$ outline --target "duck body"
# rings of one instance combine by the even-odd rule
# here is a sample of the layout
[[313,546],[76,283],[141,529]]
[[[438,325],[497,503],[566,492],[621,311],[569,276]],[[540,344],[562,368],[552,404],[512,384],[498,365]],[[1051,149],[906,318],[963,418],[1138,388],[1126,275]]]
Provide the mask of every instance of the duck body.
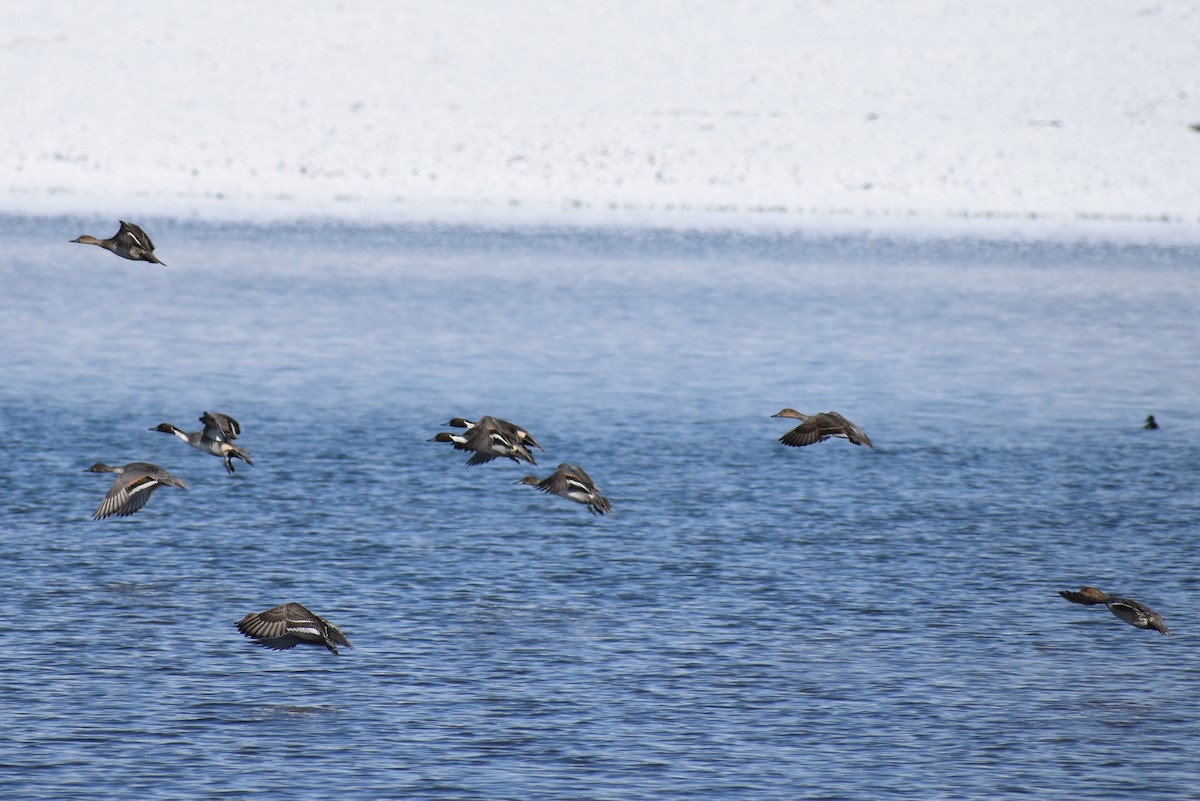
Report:
[[155,246],[148,235],[137,225],[119,220],[120,226],[118,232],[108,239],[100,239],[86,234],[70,241],[76,243],[96,245],[112,252],[125,259],[149,262],[166,266],[154,253]]
[[526,476],[515,483],[534,486],[543,492],[556,495],[586,506],[593,515],[602,515],[611,511],[611,502],[602,496],[590,476],[580,466],[561,463],[553,474],[542,480],[533,475]]
[[1144,605],[1129,599],[1112,596],[1094,587],[1085,586],[1078,591],[1059,591],[1060,596],[1071,602],[1086,605],[1104,604],[1113,615],[1132,626],[1142,629],[1152,629],[1169,636],[1170,632],[1160,615]]
[[273,650],[285,650],[300,645],[309,645],[326,648],[336,656],[339,652],[337,646],[353,647],[343,633],[335,626],[298,603],[293,602],[274,607],[259,613],[248,614],[234,625],[243,635],[254,640],[255,644]]
[[112,466],[98,462],[83,472],[104,473],[113,473],[118,476],[92,516],[93,521],[113,516],[129,516],[141,509],[148,501],[151,494],[160,486],[169,486],[181,489],[187,489],[185,483],[157,465],[143,462],[135,462],[120,466]]
[[[470,424],[463,434],[444,432],[439,433],[429,441],[452,443],[456,450],[469,452],[473,454],[466,464],[473,466],[486,463],[499,458],[507,458],[515,462],[523,461],[536,465],[536,461],[529,450],[522,442],[517,428],[510,423],[485,416],[476,423]],[[464,423],[468,422],[459,417],[447,424],[452,425],[457,421]]]
[[784,434],[779,440],[783,444],[794,447],[807,446],[834,437],[843,438],[856,445],[865,445],[873,448],[871,441],[863,431],[840,414],[834,411],[817,413],[810,415],[804,414],[790,408],[784,408],[772,417],[790,418],[802,421],[800,425]]
[[227,472],[231,474],[235,472],[232,462],[233,457],[240,459],[250,466],[254,464],[248,453],[230,442],[240,434],[240,425],[232,417],[219,413],[212,413],[205,411],[199,419],[205,424],[202,430],[194,432],[186,432],[169,423],[161,423],[150,430],[172,434],[184,442],[202,451],[221,458]]

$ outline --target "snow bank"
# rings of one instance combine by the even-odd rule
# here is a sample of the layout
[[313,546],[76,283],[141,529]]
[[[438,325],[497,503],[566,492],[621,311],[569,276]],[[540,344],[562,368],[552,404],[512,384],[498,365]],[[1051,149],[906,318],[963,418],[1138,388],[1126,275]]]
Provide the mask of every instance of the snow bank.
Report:
[[0,51],[8,99],[0,123],[0,213],[253,220],[323,217],[378,222],[432,221],[935,231],[1200,241],[1200,133],[1191,126],[1200,122],[1200,6],[1123,0],[967,2],[844,0],[797,2],[417,2],[296,3],[163,0],[44,3],[32,0],[7,6]]

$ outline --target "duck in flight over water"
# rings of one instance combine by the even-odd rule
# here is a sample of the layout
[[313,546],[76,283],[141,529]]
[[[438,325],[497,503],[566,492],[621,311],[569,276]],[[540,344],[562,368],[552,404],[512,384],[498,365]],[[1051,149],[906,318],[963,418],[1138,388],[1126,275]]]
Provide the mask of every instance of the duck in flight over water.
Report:
[[1071,602],[1086,605],[1104,604],[1116,617],[1133,626],[1142,629],[1152,629],[1169,636],[1170,632],[1160,615],[1147,607],[1135,601],[1110,595],[1094,587],[1084,586],[1078,591],[1060,591],[1059,594],[1065,599]]
[[807,446],[834,437],[844,438],[856,445],[874,446],[864,432],[840,414],[832,411],[807,415],[790,408],[784,408],[772,417],[790,418],[801,420],[801,424],[783,435],[779,440],[783,444],[795,447]]
[[221,413],[212,413],[205,411],[199,419],[205,426],[200,432],[185,432],[170,423],[161,423],[150,430],[172,434],[188,444],[202,451],[221,458],[228,473],[235,473],[231,459],[237,458],[252,466],[253,463],[248,453],[230,442],[241,434],[240,426],[235,419]]
[[[528,431],[508,421],[498,418],[491,417],[483,419],[489,419],[499,427],[512,433],[521,444],[545,451]],[[459,417],[454,417],[444,425],[456,428],[473,429],[478,423]]]
[[102,240],[90,235],[84,234],[70,242],[76,243],[97,245],[126,259],[144,261],[166,266],[154,253],[155,246],[148,235],[137,225],[124,221],[119,221],[121,227],[113,237]]
[[280,605],[259,613],[249,613],[235,625],[243,635],[254,640],[255,644],[274,650],[285,650],[303,644],[326,648],[335,655],[339,653],[337,645],[354,648],[343,633],[335,626],[298,603],[293,602]]
[[113,516],[129,516],[141,509],[148,501],[151,494],[160,486],[170,486],[186,490],[185,483],[157,465],[143,462],[135,462],[120,466],[111,466],[98,462],[83,472],[114,473],[117,477],[106,495],[92,516],[93,521]]
[[[510,423],[486,415],[477,422],[470,425],[464,433],[458,434],[442,431],[429,441],[452,443],[455,450],[474,452],[467,464],[472,466],[486,463],[501,457],[507,458],[515,462],[523,461],[536,465],[534,457],[522,441],[524,439],[536,446],[527,433],[522,437],[523,430]],[[460,418],[456,418],[447,425],[469,422]]]
[[579,465],[559,464],[556,471],[545,479],[541,479],[533,475],[526,476],[514,483],[534,486],[543,492],[556,495],[586,506],[593,515],[600,515],[610,512],[612,507],[609,501],[603,497],[588,474]]

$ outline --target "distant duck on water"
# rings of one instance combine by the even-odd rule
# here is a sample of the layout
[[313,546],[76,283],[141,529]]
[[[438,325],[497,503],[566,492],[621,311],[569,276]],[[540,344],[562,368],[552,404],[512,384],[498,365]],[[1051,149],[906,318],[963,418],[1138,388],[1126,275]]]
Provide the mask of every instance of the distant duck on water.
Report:
[[526,476],[514,483],[534,486],[543,492],[556,495],[586,506],[593,515],[601,515],[611,511],[611,503],[601,495],[595,484],[587,473],[579,465],[559,464],[556,471],[545,479],[540,479],[534,475]]
[[1156,421],[1154,415],[1149,415],[1145,420],[1143,428],[1149,430],[1154,430],[1160,428]]
[[335,626],[298,603],[287,603],[261,612],[248,614],[235,625],[243,635],[254,640],[255,644],[274,650],[285,650],[300,645],[309,645],[326,648],[335,655],[339,653],[337,646],[353,647],[343,633]]
[[[478,421],[469,425],[463,434],[440,432],[429,441],[452,443],[455,449],[474,453],[466,463],[473,466],[486,463],[498,458],[507,458],[515,462],[523,461],[536,465],[535,459],[522,440],[526,440],[535,445],[528,433],[510,423],[486,415]],[[460,418],[454,418],[448,425],[469,422]]]
[[117,233],[111,238],[101,239],[86,234],[70,241],[76,243],[97,245],[126,259],[144,261],[167,266],[154,254],[155,246],[148,235],[137,225],[124,221],[119,221],[120,227]]
[[783,435],[779,440],[783,444],[795,447],[807,446],[834,437],[844,438],[856,445],[874,446],[864,432],[840,414],[833,411],[807,415],[790,408],[784,408],[772,417],[799,419],[801,424]]
[[1065,599],[1071,602],[1086,605],[1104,604],[1116,617],[1137,628],[1156,630],[1165,635],[1170,635],[1170,631],[1159,614],[1138,602],[1123,598],[1114,597],[1094,587],[1084,586],[1078,591],[1060,591],[1059,594]]
[[98,462],[83,472],[104,473],[115,473],[117,477],[106,495],[92,516],[93,521],[113,516],[129,516],[141,509],[148,501],[154,490],[161,486],[170,486],[186,490],[185,483],[157,465],[143,462],[135,462],[120,466],[111,466]]
[[248,453],[230,442],[241,434],[240,426],[236,420],[222,413],[212,413],[205,411],[199,419],[205,426],[200,432],[185,432],[170,423],[162,423],[150,430],[172,434],[188,444],[202,451],[221,458],[228,473],[234,473],[232,458],[242,459],[246,464],[254,465]]

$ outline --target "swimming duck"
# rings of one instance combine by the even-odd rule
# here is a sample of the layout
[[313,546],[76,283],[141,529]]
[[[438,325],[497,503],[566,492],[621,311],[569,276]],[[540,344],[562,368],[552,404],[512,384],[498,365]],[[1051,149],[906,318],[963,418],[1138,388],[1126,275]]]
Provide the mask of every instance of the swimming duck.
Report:
[[521,441],[520,437],[512,424],[486,415],[461,434],[441,432],[429,441],[440,442],[450,442],[456,450],[473,452],[472,457],[467,461],[467,465],[478,465],[503,457],[508,458],[515,462],[523,461],[536,465],[534,457]]
[[514,483],[525,485],[531,485],[546,493],[553,494],[587,506],[593,515],[601,515],[611,511],[611,503],[601,495],[589,475],[580,466],[561,463],[553,474],[542,480],[531,474]]
[[86,234],[70,241],[74,243],[91,244],[99,246],[129,260],[139,260],[167,266],[154,255],[155,246],[147,234],[137,225],[123,221],[119,221],[120,227],[117,233],[111,238],[101,240]]
[[161,467],[150,463],[135,462],[120,466],[111,466],[98,462],[83,472],[104,473],[115,473],[117,477],[106,495],[92,516],[93,521],[113,516],[129,516],[141,509],[148,501],[152,492],[160,486],[170,486],[186,490],[186,484]]
[[[511,433],[522,444],[545,451],[528,431],[508,421],[493,417],[484,419],[490,419],[497,425]],[[478,423],[459,417],[454,417],[444,425],[457,428],[473,429]]]
[[1154,430],[1160,428],[1156,421],[1154,415],[1149,415],[1145,420],[1144,429]]
[[242,459],[246,464],[253,465],[250,455],[242,449],[231,444],[230,440],[236,439],[240,434],[240,426],[235,419],[220,413],[212,413],[205,411],[199,419],[205,426],[200,432],[185,432],[170,423],[162,423],[150,430],[172,434],[193,447],[215,456],[221,457],[228,473],[235,473],[232,463],[233,458]]
[[325,647],[336,656],[339,652],[337,645],[354,648],[338,628],[294,601],[257,613],[250,613],[234,625],[245,636],[254,640],[255,644],[274,650],[286,650],[301,644]]
[[1159,614],[1138,602],[1123,598],[1114,597],[1094,587],[1084,586],[1078,591],[1059,591],[1060,595],[1070,602],[1087,605],[1105,604],[1116,617],[1133,626],[1142,629],[1154,629],[1165,635],[1170,635],[1170,632]]
[[833,437],[847,438],[852,444],[873,447],[872,443],[862,430],[838,413],[832,411],[807,415],[790,408],[784,408],[772,417],[794,418],[803,421],[800,425],[784,434],[779,440],[783,444],[796,447],[805,446]]

